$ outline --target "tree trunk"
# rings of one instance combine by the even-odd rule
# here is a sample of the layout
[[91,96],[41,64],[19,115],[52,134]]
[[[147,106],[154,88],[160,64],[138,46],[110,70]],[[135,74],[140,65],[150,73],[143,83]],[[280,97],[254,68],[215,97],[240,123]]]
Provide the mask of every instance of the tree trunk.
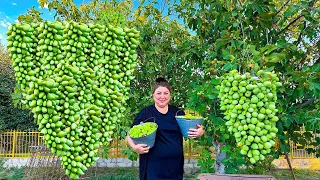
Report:
[[226,158],[226,154],[225,152],[221,152],[220,148],[223,147],[223,144],[219,143],[217,144],[213,139],[212,143],[215,148],[216,154],[216,160],[214,165],[215,171],[216,173],[221,174],[225,174],[225,166],[222,162],[222,160]]

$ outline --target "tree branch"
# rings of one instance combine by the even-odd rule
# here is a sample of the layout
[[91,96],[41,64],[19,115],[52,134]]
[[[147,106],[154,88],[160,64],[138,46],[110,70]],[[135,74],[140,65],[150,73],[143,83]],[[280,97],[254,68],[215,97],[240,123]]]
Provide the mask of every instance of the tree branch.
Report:
[[295,180],[296,180],[294,172],[290,161],[288,156],[288,152],[285,152],[285,157],[289,166],[292,176],[292,179]]
[[315,99],[313,96],[312,98],[303,103],[299,104],[293,107],[298,108],[302,108],[308,105],[314,101]]
[[313,0],[311,3],[310,1],[309,8],[312,8],[317,0]]
[[218,145],[215,141],[216,140],[212,140],[212,143],[217,152],[218,148],[219,150]]
[[282,33],[286,30],[298,20],[302,17],[304,16],[302,15],[299,16],[291,22],[284,28],[278,33],[277,34],[276,36],[280,35]]
[[[298,20],[305,15],[299,15],[298,17],[291,22],[283,29],[278,33],[277,34],[276,36],[280,35],[282,33],[292,25]],[[312,0],[314,1],[311,1],[308,8],[309,8],[309,9],[313,7],[316,1],[317,0]]]
[[304,30],[305,30],[306,26],[306,21],[304,21],[303,31],[302,29],[299,35],[298,40],[296,42],[296,46],[298,46],[302,39],[302,35]]
[[282,10],[291,0],[288,0],[276,13],[273,17],[274,17],[279,14]]

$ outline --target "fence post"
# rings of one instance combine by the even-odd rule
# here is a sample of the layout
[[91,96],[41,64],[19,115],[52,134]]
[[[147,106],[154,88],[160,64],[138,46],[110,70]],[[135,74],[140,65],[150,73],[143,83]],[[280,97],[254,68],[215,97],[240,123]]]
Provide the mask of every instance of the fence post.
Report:
[[192,142],[189,138],[189,146],[188,147],[189,151],[189,155],[190,157],[189,158],[193,157],[192,156],[192,145],[191,144]]
[[42,132],[38,132],[37,134],[37,138],[38,142],[37,142],[36,146],[40,146],[40,138],[41,134],[40,133]]
[[116,156],[118,159],[119,155],[119,145],[118,136],[116,136]]
[[12,146],[12,158],[16,157],[15,156],[15,152],[16,138],[16,132],[14,129],[13,133],[13,137]]

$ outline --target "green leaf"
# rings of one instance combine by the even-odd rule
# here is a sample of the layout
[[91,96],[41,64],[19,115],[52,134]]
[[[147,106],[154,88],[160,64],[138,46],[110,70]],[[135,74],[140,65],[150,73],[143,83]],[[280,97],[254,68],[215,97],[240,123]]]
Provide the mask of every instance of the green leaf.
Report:
[[220,38],[216,40],[216,45],[219,46],[223,46],[230,42],[230,40],[233,38]]
[[286,143],[281,143],[281,149],[280,147],[281,152],[290,152],[290,146]]
[[274,70],[274,66],[272,66],[264,70],[264,72],[270,72]]
[[312,72],[319,72],[320,70],[320,64],[316,64],[312,66],[311,67]]
[[288,6],[290,7],[284,12],[284,17],[289,17],[298,12],[299,9],[297,9],[299,8],[293,5],[292,6]]
[[222,67],[227,71],[228,71],[232,69],[236,69],[237,67],[237,65],[233,64],[232,64],[229,62],[228,62]]
[[222,136],[226,139],[229,139],[230,137],[230,135],[229,134],[225,134]]
[[307,131],[308,132],[305,132],[303,133],[306,138],[309,139],[312,137],[312,133],[311,133]]
[[282,133],[283,131],[283,121],[278,121],[276,125],[277,129],[278,129],[278,133]]
[[287,128],[291,125],[292,121],[292,116],[289,114],[287,114],[284,118],[284,124],[286,128],[287,126]]
[[208,94],[208,98],[212,100],[215,99],[216,96],[214,94],[210,94],[209,96]]
[[288,44],[287,46],[290,50],[295,51],[298,49],[296,45],[292,44]]
[[280,92],[282,93],[286,90],[284,86],[281,86],[281,87],[276,90]]
[[261,53],[255,49],[257,47],[254,45],[248,45],[249,51],[250,52],[255,56],[257,56]]
[[274,16],[274,13],[270,12],[263,12],[258,15],[261,17],[263,18],[261,19],[268,20]]
[[231,150],[231,146],[229,145],[227,145],[219,149],[223,152],[230,152]]
[[288,140],[288,137],[281,135],[276,136],[281,140]]
[[274,50],[276,50],[278,48],[277,45],[272,44],[268,45],[267,45],[259,50],[261,50],[261,52],[264,52],[264,55],[267,55]]
[[320,90],[320,83],[316,82],[311,82],[309,83],[312,89],[317,90],[317,89]]
[[223,125],[224,123],[223,119],[219,117],[218,117],[214,119],[213,118],[213,123],[216,125]]
[[214,28],[214,33],[216,33],[219,26],[220,26],[221,20],[221,15],[220,15],[216,18]]
[[214,78],[211,80],[211,84],[214,85],[215,85],[219,84],[219,80]]
[[222,50],[222,55],[223,59],[228,60],[233,60],[236,58],[234,56],[227,51],[226,50]]
[[284,53],[279,53],[273,52],[273,53],[266,57],[266,61],[272,63],[276,63],[285,59],[286,59],[286,54]]

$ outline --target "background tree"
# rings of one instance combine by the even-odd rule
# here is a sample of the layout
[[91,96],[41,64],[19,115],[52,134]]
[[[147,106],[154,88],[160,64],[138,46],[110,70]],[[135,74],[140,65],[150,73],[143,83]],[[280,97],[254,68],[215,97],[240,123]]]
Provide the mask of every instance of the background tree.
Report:
[[[290,150],[286,140],[291,140],[304,146],[311,143],[315,148],[309,150],[319,156],[319,137],[312,143],[311,138],[320,128],[320,124],[318,120],[319,115],[317,111],[319,107],[319,54],[319,17],[319,4],[314,1],[288,1],[285,5],[276,4],[272,1],[267,0],[261,1],[209,1],[187,0],[176,6],[176,10],[190,29],[194,30],[200,42],[200,46],[194,46],[197,52],[202,55],[205,78],[195,83],[195,89],[190,95],[190,104],[194,104],[198,111],[209,117],[207,128],[208,137],[201,144],[212,142],[217,152],[217,164],[221,165],[216,171],[222,172],[235,173],[240,165],[245,162],[235,146],[235,140],[226,133],[224,122],[220,116],[219,103],[216,91],[212,90],[218,83],[215,77],[220,77],[232,69],[237,69],[240,73],[253,72],[261,69],[267,71],[275,71],[279,76],[285,87],[278,95],[278,103],[280,120],[277,125],[279,145],[275,153],[274,158]],[[303,125],[307,131],[301,134],[297,133]]]
[[0,45],[0,83],[1,81],[0,88],[0,131],[13,129],[22,130],[28,130],[37,128],[36,123],[33,122],[33,117],[28,110],[23,110],[18,106],[14,106],[14,100],[21,100],[18,93],[13,93],[15,86],[14,71],[13,71],[9,54],[5,46]]

